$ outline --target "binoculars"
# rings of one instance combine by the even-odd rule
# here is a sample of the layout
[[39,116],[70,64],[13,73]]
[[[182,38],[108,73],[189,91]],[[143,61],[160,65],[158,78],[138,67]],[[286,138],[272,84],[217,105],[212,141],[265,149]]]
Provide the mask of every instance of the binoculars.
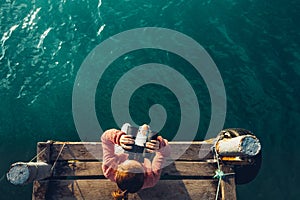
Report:
[[157,132],[152,131],[148,125],[145,125],[137,127],[132,126],[128,123],[126,123],[122,126],[121,130],[127,134],[127,135],[131,135],[134,140],[135,140],[135,144],[132,145],[132,149],[128,150],[124,150],[129,154],[129,159],[138,161],[143,162],[143,158],[147,157],[147,159],[151,157],[150,153],[146,153],[146,147],[145,149],[146,142],[148,142],[152,140],[156,140],[158,136]]

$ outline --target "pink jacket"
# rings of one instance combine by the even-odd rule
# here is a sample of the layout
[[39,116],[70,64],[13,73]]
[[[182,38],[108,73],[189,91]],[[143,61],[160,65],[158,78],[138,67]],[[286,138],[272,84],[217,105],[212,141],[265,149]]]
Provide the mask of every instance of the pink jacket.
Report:
[[[101,137],[103,152],[103,162],[102,169],[105,177],[109,179],[114,182],[116,182],[115,177],[116,170],[119,164],[123,163],[128,158],[128,154],[124,153],[119,154],[115,154],[115,144],[120,145],[119,141],[121,136],[126,133],[116,129],[111,129],[106,131],[105,131]],[[155,156],[152,162],[148,159],[144,159],[143,165],[145,170],[145,175],[144,184],[142,189],[152,187],[157,183],[160,178],[161,173],[166,157],[170,156],[171,150],[167,140],[163,139],[162,137],[158,137],[158,140],[160,140],[161,148],[157,151]]]

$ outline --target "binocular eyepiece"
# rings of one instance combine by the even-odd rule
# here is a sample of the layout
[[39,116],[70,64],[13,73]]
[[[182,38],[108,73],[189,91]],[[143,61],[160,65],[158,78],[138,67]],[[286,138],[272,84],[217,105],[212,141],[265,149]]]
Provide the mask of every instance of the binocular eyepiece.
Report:
[[128,150],[125,151],[128,153],[129,153],[129,159],[131,159],[141,161],[143,160],[143,158],[147,157],[146,148],[145,149],[146,142],[148,142],[152,140],[156,140],[158,136],[158,133],[151,130],[149,125],[144,125],[137,127],[132,126],[128,123],[125,123],[120,130],[126,133],[127,135],[131,135],[134,140],[135,140],[135,144],[132,145],[132,149]]

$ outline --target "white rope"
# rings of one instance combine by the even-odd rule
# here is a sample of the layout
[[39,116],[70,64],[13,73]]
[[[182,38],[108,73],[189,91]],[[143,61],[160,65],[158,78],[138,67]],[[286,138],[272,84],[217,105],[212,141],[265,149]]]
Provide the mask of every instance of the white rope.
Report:
[[61,149],[60,150],[60,151],[52,167],[51,168],[50,173],[52,174],[55,166],[57,162],[59,157],[60,157],[61,154],[65,145],[65,143],[64,143]]
[[236,173],[226,173],[226,174],[221,170],[219,160],[219,155],[216,149],[216,145],[217,143],[220,139],[220,134],[216,139],[216,141],[213,146],[213,150],[217,164],[218,169],[215,172],[215,176],[214,174],[213,178],[218,178],[218,183],[215,199],[216,200],[218,199],[219,193],[222,178],[229,175],[233,175]]
[[215,200],[219,199],[218,198],[220,186],[221,182],[221,178],[219,178],[218,183],[216,195]]
[[31,162],[44,152],[47,148],[45,148],[40,152],[36,155],[36,156],[32,158],[29,162]]
[[223,177],[219,175],[222,175],[222,171],[221,171],[219,162],[219,158],[216,148],[216,144],[219,140],[219,138],[218,138],[214,146],[213,147],[215,158],[217,162],[217,165],[218,169],[214,172],[216,173],[213,178],[218,178],[219,180],[218,179],[218,184],[216,193],[215,200],[217,200],[219,195],[219,191],[222,178]]

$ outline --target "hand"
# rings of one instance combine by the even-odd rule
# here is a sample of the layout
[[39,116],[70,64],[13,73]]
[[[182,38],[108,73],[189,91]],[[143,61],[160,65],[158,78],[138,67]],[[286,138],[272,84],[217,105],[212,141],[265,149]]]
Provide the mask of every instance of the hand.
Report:
[[120,139],[120,144],[123,149],[128,150],[132,149],[132,146],[135,142],[131,135],[122,135]]
[[146,145],[145,145],[147,149],[148,154],[149,153],[153,153],[159,150],[160,144],[161,143],[157,140],[151,140],[150,142],[146,142]]

